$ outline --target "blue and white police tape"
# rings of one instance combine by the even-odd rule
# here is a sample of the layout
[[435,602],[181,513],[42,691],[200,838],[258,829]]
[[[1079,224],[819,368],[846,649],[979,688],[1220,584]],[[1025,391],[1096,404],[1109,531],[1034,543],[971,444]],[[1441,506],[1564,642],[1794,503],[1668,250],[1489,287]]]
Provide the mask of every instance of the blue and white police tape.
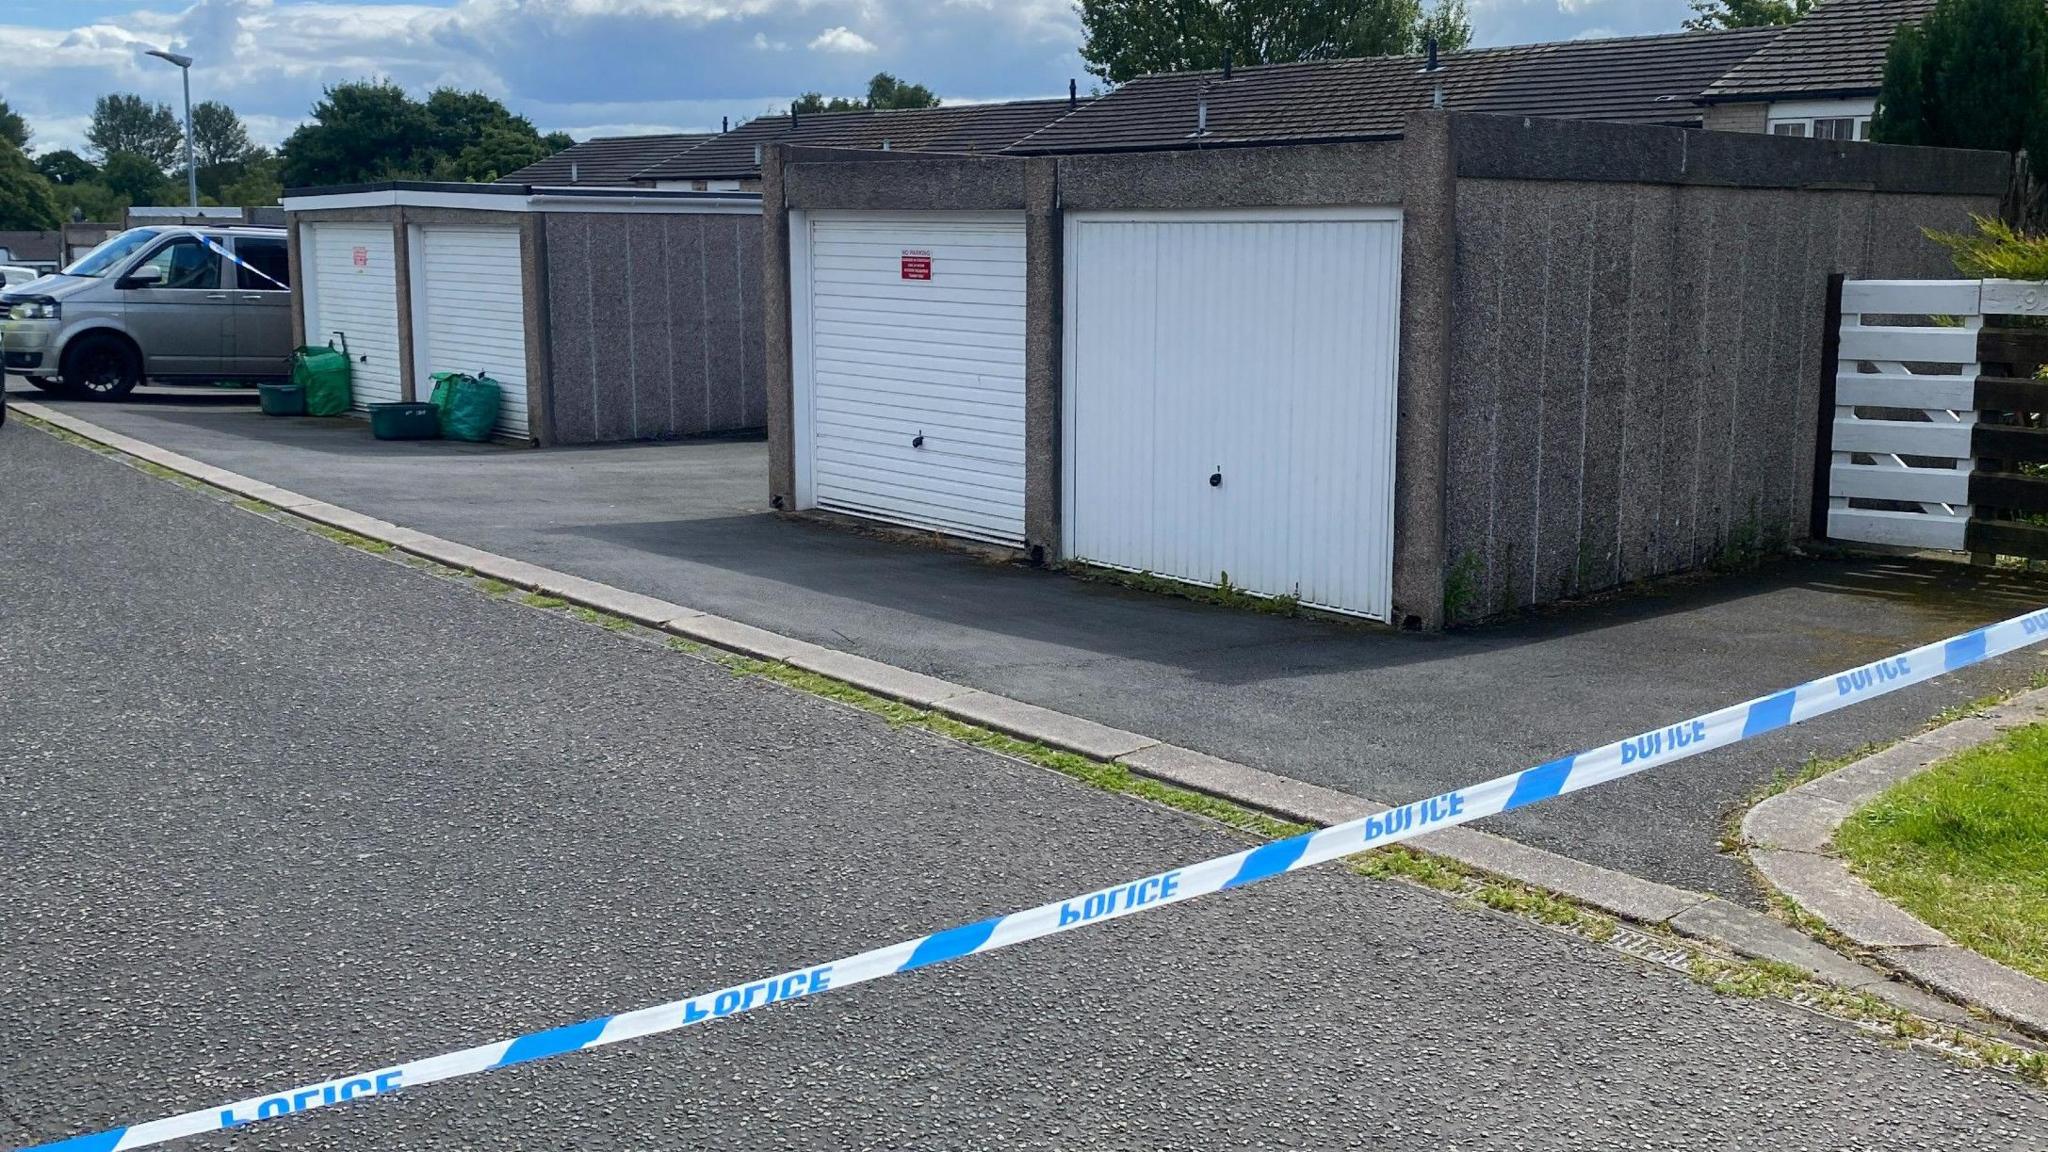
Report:
[[1925,681],[1953,670],[2039,643],[2048,636],[2048,610],[2043,610],[1480,784],[1414,802],[1386,812],[1048,904],[685,999],[315,1083],[201,1110],[34,1147],[23,1152],[120,1152],[494,1069],[670,1031],[777,1003],[910,971],[1237,887],[1546,800],[1719,748]]

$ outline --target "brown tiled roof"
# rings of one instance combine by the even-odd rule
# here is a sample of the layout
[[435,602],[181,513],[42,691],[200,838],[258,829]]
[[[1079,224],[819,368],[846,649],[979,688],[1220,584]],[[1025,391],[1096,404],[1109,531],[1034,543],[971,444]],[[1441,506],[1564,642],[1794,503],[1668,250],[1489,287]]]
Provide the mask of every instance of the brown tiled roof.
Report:
[[[1031,135],[1009,150],[1021,154],[1146,149],[1398,136],[1407,112],[1431,107],[1440,85],[1446,110],[1635,123],[1697,125],[1702,117],[1696,96],[1709,82],[1771,40],[1779,28],[1577,41],[1445,53],[1436,72],[1426,72],[1420,56],[1357,58],[1237,68],[1227,81],[1219,70],[1143,76]],[[1207,133],[1195,139],[1198,101],[1207,97]]]
[[746,178],[760,175],[754,149],[778,143],[877,150],[885,143],[893,150],[977,154],[999,151],[1068,112],[1070,103],[1063,98],[905,110],[866,110],[806,114],[797,118],[794,128],[789,115],[759,117],[682,154],[651,165],[637,175],[641,181]]
[[[0,231],[0,249],[6,249],[13,260],[43,262],[59,260],[61,256],[62,233],[57,231]],[[0,258],[0,263],[6,263],[6,258]]]
[[499,183],[557,186],[632,186],[632,177],[638,172],[715,138],[715,134],[697,133],[594,138],[574,145],[528,167],[501,177]]
[[1900,24],[1921,21],[1933,8],[1936,0],[1828,0],[1703,90],[1708,102],[1784,97],[1874,94],[1880,87],[1884,62],[1892,38]]

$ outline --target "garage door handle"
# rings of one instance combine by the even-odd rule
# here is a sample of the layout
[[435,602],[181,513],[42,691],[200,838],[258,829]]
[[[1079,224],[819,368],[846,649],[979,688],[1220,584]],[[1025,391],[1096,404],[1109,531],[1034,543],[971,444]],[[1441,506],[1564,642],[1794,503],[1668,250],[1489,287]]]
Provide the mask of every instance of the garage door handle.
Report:
[[914,437],[911,442],[912,448],[921,448],[924,444],[924,435],[920,430]]
[[1222,476],[1219,467],[1209,478],[1208,482],[1210,487],[1220,487],[1222,483]]

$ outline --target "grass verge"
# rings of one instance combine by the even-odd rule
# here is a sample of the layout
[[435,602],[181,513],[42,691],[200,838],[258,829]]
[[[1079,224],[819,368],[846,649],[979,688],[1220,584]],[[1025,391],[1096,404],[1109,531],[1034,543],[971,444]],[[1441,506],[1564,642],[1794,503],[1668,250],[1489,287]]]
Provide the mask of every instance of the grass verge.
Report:
[[1966,947],[2039,978],[2048,979],[2048,725],[2033,725],[2008,732],[2002,739],[1962,753],[1892,788],[1851,816],[1836,832],[1833,842],[1855,871],[1878,891]]

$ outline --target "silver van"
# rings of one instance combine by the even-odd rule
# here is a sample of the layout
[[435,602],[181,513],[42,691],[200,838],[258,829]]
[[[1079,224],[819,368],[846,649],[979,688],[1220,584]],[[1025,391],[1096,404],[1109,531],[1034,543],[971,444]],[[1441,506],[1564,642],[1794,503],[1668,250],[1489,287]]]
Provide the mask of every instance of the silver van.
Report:
[[291,350],[291,289],[286,235],[283,229],[170,226],[132,229],[114,236],[63,270],[0,293],[0,366],[51,393],[109,399],[123,397],[146,380],[169,382],[257,381],[288,376]]

